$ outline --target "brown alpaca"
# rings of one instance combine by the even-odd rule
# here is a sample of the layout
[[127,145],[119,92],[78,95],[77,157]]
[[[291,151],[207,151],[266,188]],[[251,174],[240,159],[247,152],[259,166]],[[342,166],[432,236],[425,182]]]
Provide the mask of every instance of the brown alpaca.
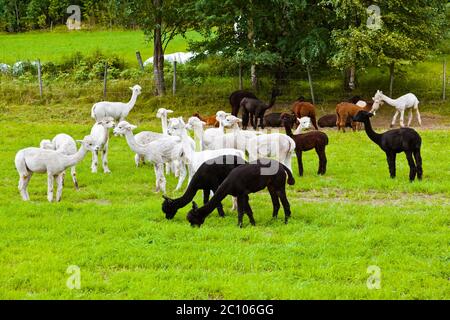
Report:
[[294,125],[295,121],[294,120],[295,118],[288,114],[285,113],[281,115],[281,123],[285,128],[286,134],[294,140],[296,144],[295,150],[297,157],[299,173],[300,176],[303,176],[303,171],[302,153],[310,150],[315,149],[319,159],[319,165],[318,174],[323,176],[326,172],[327,161],[325,149],[328,144],[328,136],[324,133],[320,131],[313,131],[303,134],[293,134],[292,129]]
[[312,104],[308,102],[302,101],[297,101],[293,103],[292,110],[298,119],[306,116],[310,118],[313,125],[316,130],[318,130],[318,129],[316,121],[316,117],[315,106]]
[[366,111],[370,111],[371,107],[371,106],[367,105],[367,106],[363,108],[351,103],[347,102],[341,102],[343,103],[339,103],[336,107],[336,114],[337,116],[336,125],[338,128],[338,132],[341,128],[344,133],[347,120],[350,118],[353,131],[357,131],[356,130],[361,128],[360,124],[356,123],[357,122],[352,121],[352,119],[358,112],[363,110]]
[[193,113],[193,117],[196,117],[202,121],[206,123],[207,126],[210,126],[219,127],[219,123],[216,119],[216,115],[203,117],[198,112],[194,114]]

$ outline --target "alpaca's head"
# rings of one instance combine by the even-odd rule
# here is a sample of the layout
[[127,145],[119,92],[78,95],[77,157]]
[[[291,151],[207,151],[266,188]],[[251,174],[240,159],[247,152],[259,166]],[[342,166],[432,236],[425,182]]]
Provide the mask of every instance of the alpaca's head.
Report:
[[102,147],[98,145],[96,141],[93,136],[87,135],[89,136],[85,136],[83,140],[77,140],[83,147],[92,152],[96,152],[100,150],[101,148]]
[[384,104],[383,97],[383,92],[379,90],[378,89],[374,97],[372,98],[374,102],[372,106],[372,108],[370,112],[374,114],[375,115],[379,108],[381,106]]
[[111,117],[106,117],[96,123],[100,125],[101,125],[107,129],[112,128],[115,126],[115,122],[113,118]]
[[164,195],[163,194],[163,198],[164,200],[162,204],[162,211],[165,213],[166,219],[170,220],[173,219],[177,212],[177,208],[173,206],[173,200],[168,197]]
[[137,128],[137,127],[131,124],[126,121],[121,121],[114,129],[113,131],[114,135],[123,135],[127,133],[127,132],[131,132],[135,129]]
[[136,85],[132,87],[130,87],[130,90],[134,93],[132,94],[139,95],[140,95],[142,91],[142,90],[141,86],[137,85]]
[[364,122],[369,120],[374,114],[363,110],[361,111],[360,111],[353,117],[353,121],[358,122]]
[[198,211],[198,207],[197,205],[194,200],[194,202],[192,202],[192,209],[188,212],[187,217],[187,219],[193,227],[196,226],[200,227],[204,222],[204,218],[199,215]]
[[46,139],[40,142],[40,148],[43,149],[51,150],[55,150],[55,146],[54,145],[50,140]]
[[186,125],[182,117],[178,117],[180,118],[173,118],[169,119],[168,128],[168,134],[172,136],[181,136],[185,134],[186,134]]
[[159,108],[156,114],[156,116],[157,118],[161,118],[166,117],[167,119],[168,114],[174,113],[172,112],[174,111],[167,109],[163,108]]
[[280,116],[281,125],[284,126],[288,125],[291,129],[297,122],[297,119],[294,114],[284,113],[283,112]]
[[226,118],[226,120],[230,126],[240,125],[238,124],[243,122],[242,121],[241,119],[237,117],[232,115],[228,115]]
[[199,128],[203,129],[203,128],[206,124],[207,123],[201,120],[196,116],[194,115],[193,117],[189,118],[188,122],[186,125],[186,129],[189,130],[194,130],[195,128]]
[[216,114],[216,120],[220,122],[226,119],[226,117],[230,115],[230,114],[223,111],[218,111]]
[[304,129],[308,129],[311,128],[312,124],[310,117],[306,117],[306,116],[299,119],[298,117],[297,120],[300,128]]

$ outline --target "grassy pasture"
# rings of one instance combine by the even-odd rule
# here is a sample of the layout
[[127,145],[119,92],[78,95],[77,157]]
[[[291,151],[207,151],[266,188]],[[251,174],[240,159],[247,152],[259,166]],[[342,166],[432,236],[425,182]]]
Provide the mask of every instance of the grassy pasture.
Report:
[[[314,152],[304,154],[305,177],[299,179],[294,162],[296,185],[287,189],[294,217],[284,226],[282,209],[278,221],[272,221],[270,197],[266,191],[251,196],[257,227],[251,227],[245,218],[245,228],[238,229],[236,213],[231,211],[231,199],[225,201],[226,217],[222,220],[215,211],[200,230],[191,228],[185,218],[188,207],[180,211],[173,221],[166,221],[160,209],[161,195],[154,193],[154,174],[150,167],[134,168],[132,153],[123,138],[112,137],[109,163],[113,174],[90,174],[90,155],[77,168],[81,190],[76,193],[70,180],[66,180],[62,203],[46,203],[46,176],[35,174],[29,186],[31,202],[23,203],[16,188],[18,179],[13,160],[17,149],[38,144],[40,140],[64,131],[78,139],[89,133],[88,108],[77,113],[73,104],[56,108],[40,106],[10,106],[2,112],[0,143],[0,234],[0,298],[19,299],[261,299],[448,299],[450,290],[449,277],[450,175],[447,143],[450,137],[449,130],[420,130],[423,140],[424,178],[422,182],[409,183],[407,162],[404,155],[399,155],[397,163],[398,177],[395,181],[389,178],[384,155],[366,136],[364,132],[339,134],[333,130],[327,131],[330,139],[327,175],[316,177],[317,158]],[[137,110],[130,115],[130,122],[139,124],[139,130],[159,130],[159,122],[153,119],[153,110]],[[78,265],[81,271],[81,290],[70,290],[66,287],[67,269],[71,265]],[[381,268],[381,290],[369,290],[366,285],[369,275],[366,271],[371,264]],[[169,196],[180,196],[172,192],[177,180],[170,176],[168,186]],[[195,200],[201,203],[200,192]]]

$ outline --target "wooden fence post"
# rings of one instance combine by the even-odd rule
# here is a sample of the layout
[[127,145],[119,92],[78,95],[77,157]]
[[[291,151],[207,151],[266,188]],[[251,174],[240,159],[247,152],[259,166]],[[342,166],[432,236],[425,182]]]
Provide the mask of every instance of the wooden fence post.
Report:
[[136,56],[139,66],[142,71],[144,71],[144,67],[141,55],[139,51],[136,51]]
[[173,89],[172,87],[173,91],[173,95],[177,94],[176,93],[176,89],[177,89],[176,85],[177,81],[177,62],[175,61],[173,61]]
[[40,59],[38,59],[37,62],[38,76],[39,86],[40,98],[44,97],[43,96],[43,88],[42,77],[42,73]]
[[105,63],[104,77],[103,86],[103,98],[106,99],[107,91],[107,79],[108,67],[108,63]]
[[445,100],[446,100],[446,87],[447,77],[446,75],[447,63],[446,59],[444,59],[443,64],[443,92],[442,99]]

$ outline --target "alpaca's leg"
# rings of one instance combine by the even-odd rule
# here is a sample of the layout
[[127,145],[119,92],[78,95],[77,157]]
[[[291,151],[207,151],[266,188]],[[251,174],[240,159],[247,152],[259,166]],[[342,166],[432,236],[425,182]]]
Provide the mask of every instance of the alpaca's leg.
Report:
[[277,193],[282,203],[285,214],[285,224],[287,224],[289,219],[291,215],[290,205],[287,198],[284,185],[283,186],[283,187],[278,190]]
[[63,187],[64,183],[64,172],[56,177],[57,187],[56,201],[59,202],[61,200],[62,196]]
[[72,167],[71,168],[71,174],[72,180],[74,184],[75,189],[78,190],[79,190],[79,186],[77,180],[76,171],[76,167],[74,166]]
[[246,130],[248,125],[249,119],[249,114],[244,108],[242,115],[242,125],[244,130]]
[[391,124],[391,128],[394,127],[397,120],[397,118],[399,114],[399,110],[396,110],[396,111],[393,117]]
[[177,186],[175,190],[176,191],[180,190],[187,175],[186,168],[185,164],[184,163],[180,163],[179,172],[179,178]]
[[411,125],[412,120],[413,116],[413,109],[411,108],[410,107],[408,119],[408,125],[406,126],[410,127]]
[[419,126],[422,126],[421,116],[419,110],[418,106],[417,108],[416,106],[417,117],[417,121],[418,119]]
[[255,226],[256,224],[255,220],[254,219],[253,212],[249,203],[249,197],[250,196],[246,195],[245,200],[245,207],[244,209],[248,216],[250,221],[251,225]]
[[97,173],[98,161],[98,151],[93,151],[92,154],[92,160],[91,169],[92,173]]
[[243,220],[245,204],[245,196],[243,195],[241,195],[237,197],[238,207],[238,225],[241,229],[243,226]]
[[417,176],[419,180],[422,180],[423,173],[422,164],[422,160],[420,150],[420,149],[413,152],[415,153],[413,153],[416,165],[417,172]]
[[327,157],[326,159],[325,147],[319,146],[321,147],[316,147],[315,149],[319,159],[319,164],[318,175],[322,175],[326,173]]
[[111,172],[108,166],[108,157],[109,141],[107,141],[104,146],[102,150],[102,164],[104,173],[111,173]]
[[410,167],[409,179],[412,183],[415,179],[416,173],[417,173],[416,166],[415,161],[414,163],[412,152],[410,151],[405,151],[405,152],[409,167]]
[[316,119],[315,114],[313,114],[310,116],[311,120],[311,121],[313,125],[316,130],[320,130],[318,128]]
[[298,150],[298,151],[296,150],[297,161],[298,163],[299,176],[303,176],[304,168],[303,170],[302,155],[302,151]]
[[50,173],[48,173],[48,186],[47,197],[49,202],[52,202],[53,200],[53,195],[54,183],[54,179],[55,177]]
[[157,194],[160,190],[159,178],[158,165],[156,164],[154,164],[154,168],[155,178],[156,187],[155,192],[157,192]]
[[25,176],[20,176],[18,189],[19,189],[21,196],[24,201],[26,201],[30,200],[29,195],[27,189],[29,183],[32,175],[32,173],[29,173]]
[[340,123],[339,125],[343,132],[345,133],[345,129],[347,120],[347,114],[343,114],[340,118]]
[[134,159],[136,167],[139,167],[140,163],[140,156],[137,154],[135,154]]
[[400,125],[403,129],[404,125],[404,115],[405,111],[403,110],[401,110],[400,113]]
[[156,177],[157,183],[157,192],[162,191],[164,195],[166,192],[166,181],[164,173],[164,165],[163,163],[159,163],[155,165],[155,169],[157,178]]
[[396,176],[396,155],[393,151],[392,153],[386,153],[388,165],[389,167],[390,176],[391,178],[395,178]]
[[257,119],[253,113],[250,113],[249,115],[250,119],[250,123],[254,130],[256,130],[256,127]]
[[268,190],[270,194],[273,206],[273,218],[277,218],[278,217],[278,213],[280,208],[280,204],[278,196],[273,186],[268,186]]

